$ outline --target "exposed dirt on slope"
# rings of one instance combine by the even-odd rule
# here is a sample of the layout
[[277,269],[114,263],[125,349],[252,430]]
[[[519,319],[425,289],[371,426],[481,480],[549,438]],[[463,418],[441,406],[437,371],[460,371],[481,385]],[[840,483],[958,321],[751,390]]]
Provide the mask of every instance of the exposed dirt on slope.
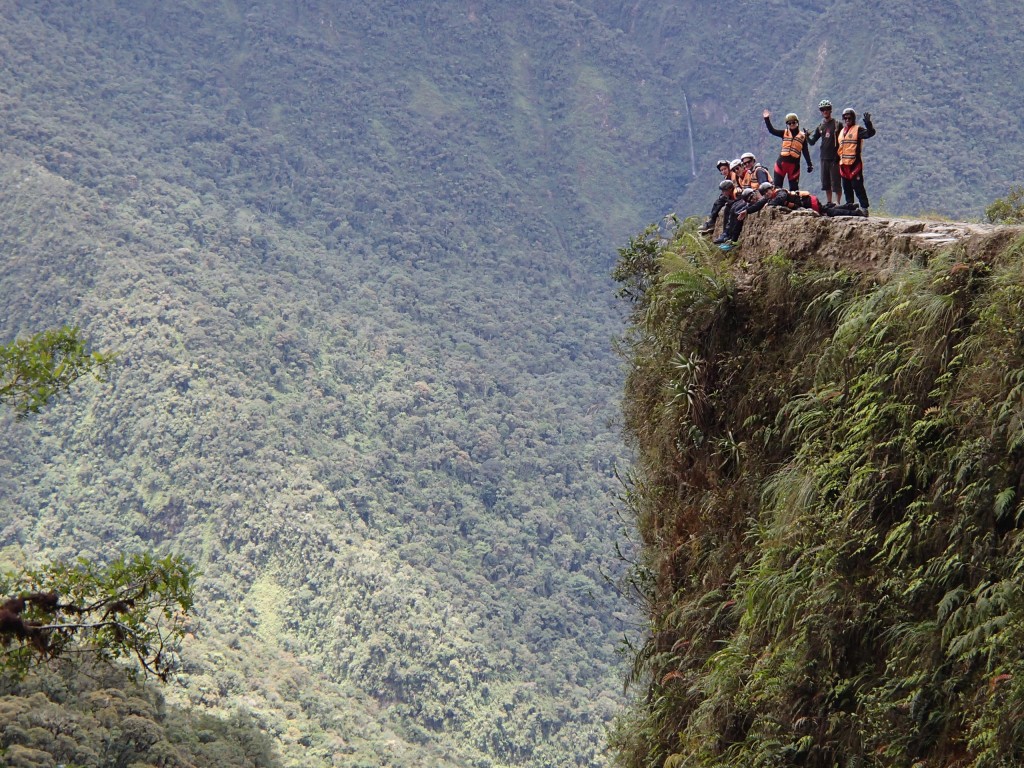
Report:
[[882,275],[910,259],[926,262],[933,255],[950,248],[957,249],[960,258],[967,261],[992,259],[1017,239],[1024,237],[1024,227],[961,222],[945,222],[905,219],[842,217],[821,217],[809,211],[788,212],[776,209],[765,209],[746,220],[740,242],[744,260],[763,259],[781,251],[791,258],[814,258],[836,267],[872,272]]

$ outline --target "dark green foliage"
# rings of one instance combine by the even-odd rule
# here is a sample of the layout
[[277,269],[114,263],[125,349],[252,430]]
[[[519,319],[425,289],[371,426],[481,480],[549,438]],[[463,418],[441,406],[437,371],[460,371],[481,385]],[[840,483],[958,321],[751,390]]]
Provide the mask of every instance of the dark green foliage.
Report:
[[1005,197],[997,199],[985,210],[986,219],[991,223],[1000,224],[1017,224],[1024,223],[1024,186],[1014,185]]
[[193,766],[216,766],[220,768],[273,768],[281,763],[273,756],[271,740],[247,714],[224,719],[188,712],[165,703],[159,692],[146,685],[132,684],[120,671],[110,666],[86,664],[72,668],[56,664],[13,686],[9,680],[0,685],[0,764],[5,766],[64,765],[82,768],[108,768],[112,766],[160,766],[164,768],[189,768]]
[[[613,742],[623,766],[878,766],[909,765],[994,767],[1019,764],[1024,755],[1020,713],[1024,707],[1024,594],[1021,590],[1024,532],[1024,417],[1020,371],[1024,365],[1024,293],[1019,244],[991,263],[959,262],[954,251],[923,266],[910,263],[882,282],[779,257],[746,268],[686,239],[685,230],[659,247],[660,276],[649,288],[646,304],[670,308],[635,323],[625,346],[631,365],[625,400],[628,431],[639,453],[627,498],[646,546],[638,563],[650,625],[646,640],[636,651],[632,680],[646,692],[615,730]],[[743,287],[729,292],[706,274],[728,275]]]
[[116,356],[110,353],[90,352],[77,327],[66,327],[45,331],[0,346],[0,405],[11,406],[19,416],[38,412],[55,396],[67,390],[81,377],[90,374],[99,380],[107,371]]
[[624,454],[614,423],[620,376],[607,342],[621,327],[608,293],[612,244],[663,207],[669,185],[657,150],[670,127],[662,82],[613,30],[586,24],[578,5],[487,4],[474,10],[453,4],[278,2],[85,3],[70,1],[13,7],[2,28],[3,77],[13,88],[0,167],[0,288],[3,338],[75,317],[95,343],[122,351],[107,388],[58,401],[29,426],[9,418],[0,452],[0,540],[35,560],[107,559],[111,551],[175,550],[197,563],[195,635],[182,644],[182,668],[166,695],[218,713],[233,713],[243,701],[293,765],[603,765],[605,724],[621,700],[616,640],[629,617],[616,593],[614,468]]

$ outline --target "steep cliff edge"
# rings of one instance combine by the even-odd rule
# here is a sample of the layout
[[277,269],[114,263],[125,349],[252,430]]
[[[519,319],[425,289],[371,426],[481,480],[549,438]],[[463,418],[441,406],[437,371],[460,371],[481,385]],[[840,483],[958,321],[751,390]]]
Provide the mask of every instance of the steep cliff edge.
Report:
[[665,238],[651,229],[622,249],[615,276],[630,307],[630,325],[621,347],[629,365],[624,401],[625,431],[637,454],[624,494],[642,543],[631,580],[650,623],[636,647],[630,682],[638,695],[630,715],[621,719],[611,741],[625,766],[988,766],[1021,764],[1024,757],[1024,590],[1024,229],[898,220],[826,220],[800,214],[766,213],[747,222],[741,248],[723,255],[695,234],[691,220]]
[[894,218],[822,217],[809,211],[788,212],[776,209],[766,209],[748,219],[744,227],[742,241],[747,259],[764,259],[780,251],[802,255],[819,263],[835,267],[877,273],[890,273],[910,259],[924,259],[952,248],[959,249],[961,258],[991,260],[1022,234],[1019,228],[987,224]]

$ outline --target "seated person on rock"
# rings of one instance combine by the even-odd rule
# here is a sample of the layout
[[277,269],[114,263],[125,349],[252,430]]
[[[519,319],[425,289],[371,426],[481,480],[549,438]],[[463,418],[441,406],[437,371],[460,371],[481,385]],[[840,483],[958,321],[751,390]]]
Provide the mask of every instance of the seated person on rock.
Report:
[[727,221],[731,207],[737,198],[739,190],[734,182],[729,179],[725,179],[719,184],[720,194],[713,205],[709,216],[700,229],[701,234],[707,234],[713,231],[716,222],[719,214],[724,211],[723,221]]

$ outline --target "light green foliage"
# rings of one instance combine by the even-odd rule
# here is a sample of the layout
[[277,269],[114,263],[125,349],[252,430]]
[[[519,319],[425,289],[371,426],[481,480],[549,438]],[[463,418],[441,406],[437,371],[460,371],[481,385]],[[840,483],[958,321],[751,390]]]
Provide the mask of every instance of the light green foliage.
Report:
[[[612,737],[621,764],[633,768],[675,764],[701,767],[954,765],[981,768],[1019,764],[1024,757],[1022,642],[1024,638],[1024,504],[1020,503],[1024,470],[1024,341],[1024,286],[1017,247],[991,262],[963,262],[954,251],[924,265],[908,263],[884,282],[778,258],[744,269],[701,249],[683,248],[691,263],[650,283],[646,305],[670,302],[671,311],[636,324],[623,347],[632,364],[624,410],[639,456],[626,496],[646,545],[637,566],[650,625],[636,652],[632,679],[646,694],[618,724]],[[723,303],[716,283],[698,278],[705,272],[735,275],[748,286]],[[699,366],[703,412],[696,440],[693,407],[679,408],[680,392],[690,393]],[[678,265],[682,234],[660,246],[655,261]]]
[[1024,223],[1024,186],[1014,185],[1005,197],[997,199],[985,209],[986,218],[990,223],[1003,224],[1019,224]]
[[30,667],[64,657],[86,653],[103,660],[127,659],[145,674],[153,674],[164,680],[175,667],[176,643],[182,637],[188,612],[192,610],[194,569],[180,557],[170,556],[158,559],[148,554],[120,557],[104,567],[83,559],[73,564],[55,563],[40,568],[0,574],[0,595],[6,596],[0,615],[5,623],[0,630],[0,673],[22,676]]
[[115,358],[115,354],[90,351],[78,328],[65,326],[59,329],[44,331],[0,346],[0,405],[9,405],[20,416],[38,412],[57,395],[68,390],[80,377],[90,375],[100,380]]

